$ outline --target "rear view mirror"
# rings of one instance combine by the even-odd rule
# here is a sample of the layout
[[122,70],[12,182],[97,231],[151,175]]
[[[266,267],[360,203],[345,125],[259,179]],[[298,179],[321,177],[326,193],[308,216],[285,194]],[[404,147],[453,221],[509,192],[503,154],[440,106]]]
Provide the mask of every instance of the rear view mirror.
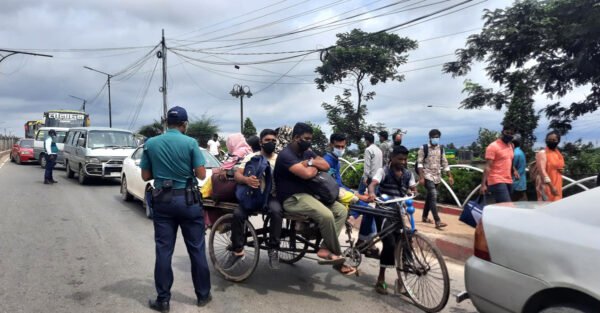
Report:
[[136,166],[140,166],[141,162],[141,160],[135,160],[134,162]]
[[85,139],[83,138],[79,138],[77,141],[77,145],[83,147],[85,144]]

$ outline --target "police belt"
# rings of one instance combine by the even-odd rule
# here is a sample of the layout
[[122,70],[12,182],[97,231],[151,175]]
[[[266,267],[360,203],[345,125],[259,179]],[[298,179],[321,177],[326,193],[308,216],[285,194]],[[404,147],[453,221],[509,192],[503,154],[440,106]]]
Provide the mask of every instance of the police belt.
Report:
[[171,190],[163,190],[163,192],[172,192],[170,193],[174,196],[184,196],[186,191],[185,189],[173,189]]

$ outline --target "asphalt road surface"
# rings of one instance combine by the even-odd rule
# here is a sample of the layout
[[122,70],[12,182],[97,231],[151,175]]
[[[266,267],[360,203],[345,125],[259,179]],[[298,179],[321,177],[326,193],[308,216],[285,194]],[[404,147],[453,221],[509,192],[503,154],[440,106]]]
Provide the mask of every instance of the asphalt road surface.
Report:
[[[0,159],[0,312],[148,312],[147,299],[155,296],[153,280],[154,248],[152,221],[146,219],[140,202],[124,203],[119,196],[119,181],[99,181],[82,187],[73,179],[67,179],[64,170],[55,170],[55,178],[60,183],[53,185],[43,185],[43,170],[37,165],[17,165],[6,161],[6,156]],[[173,259],[175,281],[172,289],[171,312],[306,312],[420,312],[408,299],[393,295],[382,296],[375,293],[373,289],[378,268],[376,260],[366,260],[361,266],[362,276],[344,277],[327,266],[319,266],[315,261],[304,259],[292,266],[282,264],[279,271],[270,271],[263,253],[257,270],[246,282],[237,284],[226,281],[212,270],[213,300],[207,307],[201,309],[195,306],[195,297],[191,280],[189,259],[181,237],[179,237]],[[457,305],[452,296],[464,289],[462,265],[449,262],[448,266],[451,276],[451,299],[443,312],[476,312],[469,300]],[[388,284],[393,285],[391,271],[388,271]]]

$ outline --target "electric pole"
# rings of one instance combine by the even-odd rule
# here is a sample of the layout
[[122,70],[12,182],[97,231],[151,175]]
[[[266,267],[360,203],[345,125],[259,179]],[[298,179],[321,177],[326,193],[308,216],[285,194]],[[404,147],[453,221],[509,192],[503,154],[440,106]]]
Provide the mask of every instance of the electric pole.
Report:
[[162,78],[162,86],[160,89],[163,95],[163,130],[166,134],[167,126],[167,71],[166,73],[167,65],[167,54],[166,43],[164,33],[164,29],[162,29],[161,51],[157,51],[157,57],[162,59],[162,71],[163,69]]
[[113,76],[113,75],[94,69],[87,66],[84,66],[84,68],[97,72],[102,74],[107,75],[108,96],[109,118],[109,127],[112,128],[112,116],[111,97],[111,90],[110,81]]
[[71,95],[69,95],[70,97],[80,100],[84,101],[83,102],[82,109],[85,113],[85,109],[87,101],[88,100],[86,100],[82,98]]
[[0,52],[7,52],[8,54],[4,56],[1,56],[0,54],[0,62],[9,57],[16,54],[22,54],[35,56],[50,57],[54,57],[51,55],[41,54],[26,52],[22,51],[8,50],[0,49]]
[[244,86],[236,84],[235,84],[230,92],[232,96],[240,99],[240,132],[244,133],[243,132],[243,122],[244,124],[243,115],[243,100],[244,96],[248,98],[249,98],[253,95],[250,90],[249,86],[245,85]]

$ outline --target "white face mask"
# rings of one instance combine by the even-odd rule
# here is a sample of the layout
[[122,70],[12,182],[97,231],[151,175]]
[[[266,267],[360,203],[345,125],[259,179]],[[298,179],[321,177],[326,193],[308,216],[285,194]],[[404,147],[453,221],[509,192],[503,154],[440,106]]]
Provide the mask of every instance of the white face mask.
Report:
[[340,149],[334,148],[333,150],[333,154],[337,156],[337,157],[341,157],[345,152],[345,149]]

